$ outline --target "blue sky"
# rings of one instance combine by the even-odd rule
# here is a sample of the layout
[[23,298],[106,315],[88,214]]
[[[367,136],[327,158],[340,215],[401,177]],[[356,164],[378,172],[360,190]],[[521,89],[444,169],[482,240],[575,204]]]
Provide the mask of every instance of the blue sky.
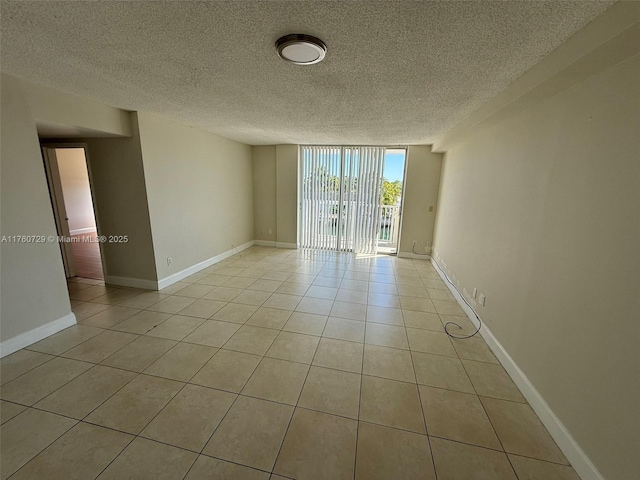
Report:
[[[385,153],[383,177],[390,181],[400,180],[402,183],[404,176],[404,165],[406,153],[406,149],[388,148]],[[338,149],[338,152],[331,155],[331,158],[337,160],[333,166],[332,174],[339,176],[339,162],[340,154]]]
[[386,151],[384,167],[384,178],[390,181],[398,180],[403,181],[404,173],[404,163],[406,151],[404,150],[392,150],[390,149]]

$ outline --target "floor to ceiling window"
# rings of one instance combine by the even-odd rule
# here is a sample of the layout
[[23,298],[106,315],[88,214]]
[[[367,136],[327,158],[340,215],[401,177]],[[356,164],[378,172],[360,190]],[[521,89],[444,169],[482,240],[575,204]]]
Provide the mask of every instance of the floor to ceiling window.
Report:
[[[301,150],[300,187],[300,244],[302,248],[349,251],[360,253],[377,253],[380,246],[388,253],[392,253],[397,241],[402,182],[390,182],[384,178],[386,151],[384,147],[329,146],[302,146]],[[388,152],[400,152],[404,154],[404,150],[393,149]],[[404,165],[403,154],[402,169]]]
[[381,226],[378,241],[378,253],[396,254],[398,248],[400,232],[402,198],[404,190],[404,179],[406,160],[406,149],[394,148],[387,148],[385,151],[383,173],[381,199]]

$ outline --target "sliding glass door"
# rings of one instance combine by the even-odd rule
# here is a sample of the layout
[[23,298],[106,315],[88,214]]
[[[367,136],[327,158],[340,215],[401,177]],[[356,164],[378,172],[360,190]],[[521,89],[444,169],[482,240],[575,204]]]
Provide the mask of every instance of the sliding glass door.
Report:
[[385,147],[346,147],[324,146],[303,146],[301,150],[300,206],[301,210],[300,227],[300,243],[302,248],[350,251],[361,253],[376,253],[381,225],[382,210],[381,203],[382,179],[385,151]]

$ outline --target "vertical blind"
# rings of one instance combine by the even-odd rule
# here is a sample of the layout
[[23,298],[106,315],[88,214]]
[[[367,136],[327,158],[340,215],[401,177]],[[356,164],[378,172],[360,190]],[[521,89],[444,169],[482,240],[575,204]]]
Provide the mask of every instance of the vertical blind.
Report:
[[303,146],[301,150],[301,222],[300,241],[303,248],[352,251],[360,253],[377,253],[377,241],[381,225],[381,197],[382,179],[385,147],[376,147]]

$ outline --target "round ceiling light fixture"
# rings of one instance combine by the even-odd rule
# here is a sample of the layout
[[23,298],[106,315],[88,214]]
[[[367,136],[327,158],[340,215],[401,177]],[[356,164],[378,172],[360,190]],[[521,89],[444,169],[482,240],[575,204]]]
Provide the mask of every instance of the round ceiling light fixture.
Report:
[[285,60],[300,65],[308,65],[315,64],[323,60],[325,56],[327,48],[323,41],[315,37],[303,34],[290,34],[282,37],[277,40],[275,45],[279,56]]

